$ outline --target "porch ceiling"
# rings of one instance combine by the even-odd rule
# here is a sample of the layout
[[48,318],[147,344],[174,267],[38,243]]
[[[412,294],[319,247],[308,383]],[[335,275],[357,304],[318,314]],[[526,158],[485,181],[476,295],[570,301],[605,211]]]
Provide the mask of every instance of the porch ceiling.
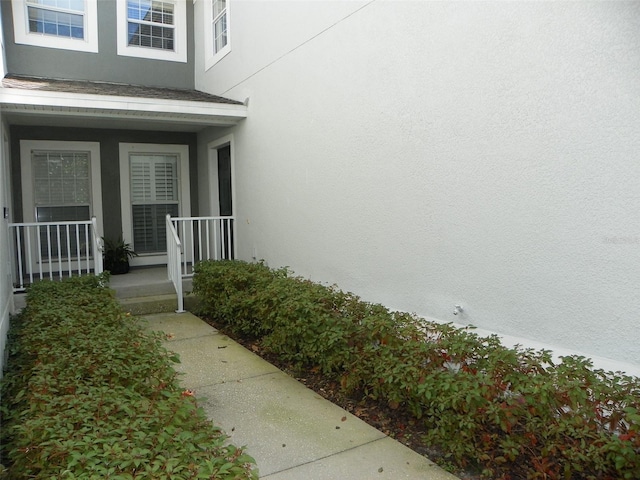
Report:
[[208,127],[221,127],[234,125],[247,116],[247,107],[239,102],[197,91],[147,87],[103,82],[91,82],[48,79],[8,75],[2,81],[0,89],[0,108],[5,118],[12,124],[27,125],[159,130],[172,131],[198,131]]

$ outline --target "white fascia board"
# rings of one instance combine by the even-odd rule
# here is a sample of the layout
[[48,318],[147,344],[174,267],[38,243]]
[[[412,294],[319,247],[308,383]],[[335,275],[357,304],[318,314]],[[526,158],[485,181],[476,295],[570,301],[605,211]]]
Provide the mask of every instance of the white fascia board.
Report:
[[10,104],[2,104],[2,111],[6,113],[17,113],[31,116],[36,115],[42,117],[64,117],[94,119],[117,120],[151,121],[175,125],[204,126],[230,126],[237,125],[240,119],[236,117],[220,116],[200,116],[166,113],[148,113],[136,111],[109,110],[109,111],[102,110],[98,111],[90,109],[85,109],[62,107],[40,107],[32,108],[29,106]]
[[243,105],[160,99],[154,98],[126,97],[86,94],[79,94],[60,92],[27,90],[0,88],[0,104],[24,105],[59,108],[63,109],[68,108],[79,109],[85,111],[101,111],[128,112],[138,114],[163,114],[167,115],[176,114],[193,118],[201,117],[204,119],[218,116],[239,121],[247,116],[247,107]]

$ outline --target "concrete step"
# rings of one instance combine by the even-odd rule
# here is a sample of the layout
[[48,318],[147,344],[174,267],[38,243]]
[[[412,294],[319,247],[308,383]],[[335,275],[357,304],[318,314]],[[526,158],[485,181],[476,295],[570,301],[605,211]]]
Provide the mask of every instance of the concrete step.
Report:
[[[109,287],[116,292],[116,297],[121,299],[172,294],[176,295],[173,284],[169,281],[163,279],[159,281],[150,281],[143,283],[121,282],[121,278],[111,279]],[[191,291],[192,285],[191,279],[185,279],[183,282],[183,292],[187,293]]]
[[[169,294],[148,295],[133,297],[119,298],[119,301],[125,311],[137,316],[149,315],[154,314],[175,312],[178,306],[177,301],[177,296],[174,292]],[[184,295],[184,309],[192,312],[197,311],[198,303],[196,297],[189,295]]]

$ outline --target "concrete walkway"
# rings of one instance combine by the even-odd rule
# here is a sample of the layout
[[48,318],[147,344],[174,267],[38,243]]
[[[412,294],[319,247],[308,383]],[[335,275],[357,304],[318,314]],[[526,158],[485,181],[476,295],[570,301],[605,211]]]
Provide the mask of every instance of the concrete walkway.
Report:
[[181,363],[175,367],[182,375],[182,387],[195,390],[200,405],[214,424],[222,428],[231,436],[230,442],[238,446],[247,445],[247,452],[256,459],[261,479],[272,480],[387,480],[408,479],[453,480],[457,478],[441,469],[424,457],[418,454],[325,399],[191,314],[162,313],[145,316],[148,329],[162,331],[172,336],[165,346],[180,355]]

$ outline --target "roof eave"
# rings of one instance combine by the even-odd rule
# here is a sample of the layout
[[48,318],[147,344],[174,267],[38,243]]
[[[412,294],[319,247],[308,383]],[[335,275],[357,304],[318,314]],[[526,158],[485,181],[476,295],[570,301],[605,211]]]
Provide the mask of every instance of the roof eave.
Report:
[[0,88],[0,109],[5,112],[47,115],[56,115],[97,118],[115,118],[149,120],[215,126],[226,126],[235,125],[247,116],[247,106],[236,104],[131,97],[44,91],[25,90],[13,88]]

